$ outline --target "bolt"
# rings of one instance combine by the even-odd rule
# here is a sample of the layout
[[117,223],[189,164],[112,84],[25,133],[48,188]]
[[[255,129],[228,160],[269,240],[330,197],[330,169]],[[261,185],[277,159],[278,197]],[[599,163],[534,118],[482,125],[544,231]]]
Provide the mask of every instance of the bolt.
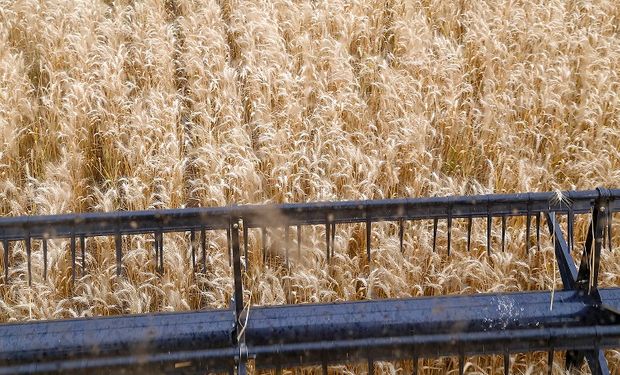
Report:
[[240,228],[239,227],[239,225],[240,224],[237,223],[233,224],[233,228],[236,229]]

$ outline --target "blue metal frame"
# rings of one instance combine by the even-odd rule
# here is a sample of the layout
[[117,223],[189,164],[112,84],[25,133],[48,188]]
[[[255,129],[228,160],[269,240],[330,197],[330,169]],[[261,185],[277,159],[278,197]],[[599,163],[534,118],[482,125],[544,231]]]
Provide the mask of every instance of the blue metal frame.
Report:
[[[601,349],[620,346],[620,288],[599,289],[597,281],[601,250],[606,239],[611,246],[612,212],[620,210],[620,190],[565,191],[560,200],[556,193],[540,193],[368,201],[359,201],[83,214],[8,218],[0,218],[0,241],[3,245],[4,283],[9,283],[9,254],[11,242],[24,241],[26,245],[28,282],[32,280],[30,262],[33,241],[40,241],[47,269],[47,239],[70,238],[73,281],[78,267],[78,243],[81,255],[81,271],[85,272],[85,237],[115,236],[117,274],[122,274],[122,236],[153,233],[155,258],[159,272],[164,270],[163,232],[189,232],[193,265],[196,270],[198,250],[202,250],[203,271],[205,267],[205,232],[226,229],[231,259],[234,299],[230,310],[203,311],[0,325],[0,373],[105,372],[127,370],[134,372],[203,373],[207,370],[245,373],[246,360],[253,359],[257,369],[322,364],[325,371],[330,363],[368,360],[371,367],[374,360],[459,355],[462,373],[465,355],[482,354],[503,354],[507,359],[510,353],[543,350],[550,351],[567,350],[566,363],[568,368],[579,367],[585,358],[594,374],[610,373]],[[369,260],[372,254],[369,236],[372,222],[393,221],[399,224],[399,241],[402,250],[405,220],[433,219],[433,246],[435,250],[438,220],[447,220],[447,253],[451,251],[451,225],[454,218],[468,218],[468,238],[473,218],[487,218],[487,252],[492,252],[490,238],[492,217],[502,219],[501,250],[505,250],[506,220],[508,216],[526,216],[527,250],[530,246],[532,216],[536,218],[536,243],[540,242],[541,216],[545,216],[550,231],[555,239],[555,250],[564,291],[487,294],[311,305],[293,305],[252,308],[250,313],[244,308],[242,252],[247,262],[248,228],[260,228],[265,246],[268,227],[285,228],[286,257],[288,265],[289,227],[296,226],[299,240],[303,225],[325,225],[327,260],[334,254],[334,236],[336,224],[365,222],[367,230],[366,250]],[[573,227],[575,214],[591,214],[592,219],[578,270],[569,250],[574,246]],[[555,215],[567,215],[568,236],[564,237]],[[504,306],[519,306],[518,310],[506,312]],[[548,305],[554,294],[553,311]]]

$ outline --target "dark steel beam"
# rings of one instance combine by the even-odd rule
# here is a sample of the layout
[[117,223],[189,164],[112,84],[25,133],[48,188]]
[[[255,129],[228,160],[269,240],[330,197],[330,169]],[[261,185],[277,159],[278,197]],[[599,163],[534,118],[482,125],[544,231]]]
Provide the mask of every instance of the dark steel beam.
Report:
[[[161,369],[174,368],[175,363],[187,361],[193,356],[200,360],[201,369],[221,368],[221,364],[229,363],[232,367],[235,353],[232,343],[233,315],[230,310],[215,310],[213,311],[151,314],[85,319],[74,319],[8,324],[0,325],[0,373],[27,373],[74,370],[83,372],[87,369],[104,368],[118,366],[125,368],[142,368],[153,367]],[[191,352],[202,353],[199,357]]]
[[572,257],[567,243],[562,232],[560,225],[556,219],[555,213],[546,213],[547,224],[554,240],[554,245],[555,253],[564,289],[565,290],[575,290],[577,285],[577,276],[578,274],[576,265]]
[[[332,304],[255,307],[250,310],[245,329],[245,348],[248,358],[254,358],[257,368],[282,367],[365,360],[400,359],[449,355],[465,355],[571,349],[620,347],[620,325],[596,320],[596,309],[590,306],[588,296],[572,291],[557,291],[554,296],[553,310],[549,309],[551,292],[531,292],[461,296],[428,297],[394,300],[378,300]],[[0,325],[0,373],[43,373],[58,370],[78,372],[129,369],[133,372],[158,373],[177,370],[186,373],[233,369],[240,352],[233,339],[235,314],[228,309],[187,313],[172,313],[12,324]],[[601,295],[610,306],[620,308],[620,289],[600,289]]]
[[[556,193],[545,193],[524,193],[520,194],[425,198],[362,201],[327,202],[292,204],[233,206],[225,207],[115,212],[23,217],[10,217],[0,218],[0,238],[13,241],[26,239],[29,233],[31,239],[56,238],[68,238],[72,235],[90,237],[162,232],[175,232],[205,229],[210,230],[226,230],[232,217],[241,218],[247,228],[278,227],[330,223],[360,223],[369,221],[396,221],[401,220],[463,218],[497,216],[524,216],[528,213],[546,212],[569,213],[569,206],[563,202],[557,202]],[[598,190],[587,191],[571,191],[563,193],[570,202],[570,210],[577,215],[590,212],[592,201],[598,197]],[[620,209],[620,189],[610,190],[610,209],[616,211]]]

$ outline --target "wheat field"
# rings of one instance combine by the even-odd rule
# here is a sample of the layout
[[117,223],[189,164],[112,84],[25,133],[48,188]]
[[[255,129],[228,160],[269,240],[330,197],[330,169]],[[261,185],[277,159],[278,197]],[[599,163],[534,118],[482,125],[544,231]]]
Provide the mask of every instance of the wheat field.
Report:
[[[0,0],[0,214],[5,216],[277,202],[295,202],[583,189],[620,186],[620,2],[612,0],[588,1],[247,0],[167,0],[122,1],[96,0]],[[325,260],[324,235],[319,227],[304,231],[303,257],[286,270],[274,242],[266,265],[259,251],[260,234],[251,232],[245,294],[256,305],[561,288],[550,240],[544,235],[541,249],[526,253],[524,219],[509,219],[507,251],[486,256],[484,224],[474,223],[473,252],[465,252],[465,223],[454,223],[452,257],[445,255],[445,223],[440,223],[437,253],[432,251],[432,233],[424,223],[406,224],[404,255],[400,252],[394,224],[373,225],[371,265],[365,258],[365,236],[361,225],[338,226],[334,259]],[[71,264],[67,240],[50,242],[48,277],[44,281],[42,253],[35,243],[33,255],[33,286],[28,287],[24,248],[17,243],[11,254],[10,284],[0,287],[0,322],[227,307],[232,293],[224,233],[210,239],[206,273],[192,272],[187,235],[165,236],[165,273],[157,275],[151,249],[152,238],[138,235],[124,241],[124,277],[115,276],[114,239],[100,238],[87,240],[87,271],[70,291]],[[546,353],[512,355],[512,374],[534,374],[546,371]],[[620,285],[620,254],[604,249],[600,279],[602,285]],[[467,373],[502,374],[501,357],[468,357]],[[424,374],[459,373],[455,357],[421,361]],[[376,363],[378,373],[409,374],[411,361]],[[365,365],[330,366],[330,374],[366,373]],[[612,372],[620,371],[620,351],[606,351]],[[577,225],[576,237],[581,241],[587,224],[584,217]],[[555,373],[563,373],[562,353],[556,353]]]

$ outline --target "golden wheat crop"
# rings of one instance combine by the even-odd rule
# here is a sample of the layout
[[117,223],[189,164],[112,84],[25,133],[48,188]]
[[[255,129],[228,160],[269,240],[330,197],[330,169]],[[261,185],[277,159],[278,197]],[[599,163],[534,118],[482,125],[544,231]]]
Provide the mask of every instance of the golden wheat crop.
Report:
[[[613,0],[585,1],[315,0],[146,0],[142,1],[0,0],[0,215],[19,215],[256,203],[427,196],[482,193],[563,190],[620,186],[620,2]],[[366,262],[363,227],[354,225],[337,227],[335,259],[326,262],[321,228],[304,231],[303,256],[288,273],[275,253],[264,266],[258,252],[259,233],[250,232],[251,255],[246,276],[248,298],[258,305],[477,292],[546,289],[560,285],[548,236],[543,236],[542,251],[525,252],[523,219],[509,220],[508,250],[486,257],[484,224],[475,224],[472,253],[465,252],[466,231],[462,222],[454,225],[452,257],[445,256],[445,224],[439,225],[439,252],[431,252],[432,233],[424,223],[406,224],[405,253],[401,255],[394,225],[373,225],[373,263]],[[232,293],[223,235],[211,238],[206,273],[192,273],[186,236],[165,235],[166,272],[155,274],[149,238],[138,235],[124,241],[125,276],[115,277],[113,239],[87,240],[87,272],[70,292],[70,260],[67,240],[51,242],[48,278],[44,281],[42,254],[35,245],[33,257],[33,287],[27,287],[24,248],[17,244],[11,256],[11,284],[0,287],[0,321],[227,307]],[[512,356],[514,373],[538,374],[546,365],[545,353]],[[620,255],[604,250],[601,277],[603,285],[620,285]],[[468,358],[467,372],[502,373],[501,357]],[[425,373],[459,372],[454,358],[424,360]],[[378,363],[376,371],[393,374],[410,372],[411,361]],[[365,373],[364,365],[330,367],[333,373]],[[612,372],[620,370],[620,351],[607,351]],[[575,236],[582,239],[586,222],[580,222]],[[557,373],[561,372],[561,354],[556,354]]]

